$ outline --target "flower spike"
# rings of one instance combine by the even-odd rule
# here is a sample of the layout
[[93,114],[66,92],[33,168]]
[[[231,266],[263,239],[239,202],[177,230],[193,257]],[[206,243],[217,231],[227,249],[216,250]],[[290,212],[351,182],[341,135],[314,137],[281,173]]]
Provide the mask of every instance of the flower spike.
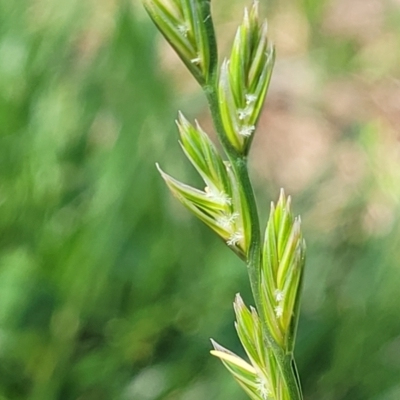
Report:
[[270,216],[266,230],[263,249],[263,256],[261,288],[263,295],[263,307],[266,320],[273,338],[278,345],[289,352],[293,350],[297,324],[301,284],[305,261],[305,242],[302,236],[300,217],[294,218],[290,209],[291,198],[286,196],[282,189],[277,205],[272,204]]
[[218,151],[208,136],[202,129],[198,123],[194,127],[180,112],[177,123],[181,139],[181,146],[185,154],[202,178],[205,184],[204,190],[197,189],[180,182],[167,174],[157,165],[159,171],[172,193],[201,220],[216,232],[234,252],[238,254],[241,258],[245,258],[248,250],[249,236],[245,233],[249,231],[244,225],[249,223],[246,211],[242,206],[240,194],[233,174],[229,166],[222,159]]
[[144,5],[148,13],[160,31],[175,50],[188,69],[200,84],[204,85],[208,83],[214,74],[217,62],[217,51],[213,25],[210,10],[210,0],[144,0]]
[[219,79],[219,103],[221,115],[227,138],[232,146],[241,154],[247,154],[249,149],[269,84],[275,57],[274,48],[269,44],[267,36],[267,22],[260,24],[258,18],[258,3],[255,2],[249,12],[245,9],[244,19],[237,31],[230,57],[223,62]]

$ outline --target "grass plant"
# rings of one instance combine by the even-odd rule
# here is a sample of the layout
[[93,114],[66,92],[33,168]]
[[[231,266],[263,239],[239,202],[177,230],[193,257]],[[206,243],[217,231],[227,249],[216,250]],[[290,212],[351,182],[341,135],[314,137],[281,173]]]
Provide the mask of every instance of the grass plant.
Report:
[[234,307],[236,317],[235,328],[249,360],[243,359],[212,340],[214,349],[210,353],[219,358],[252,400],[299,400],[303,398],[298,374],[293,354],[298,320],[302,279],[305,261],[305,243],[300,229],[301,222],[299,217],[295,218],[291,211],[291,200],[282,190],[276,204],[271,203],[271,210],[265,233],[261,234],[261,224],[247,163],[250,149],[271,77],[276,53],[267,36],[267,22],[260,22],[257,2],[249,10],[245,9],[243,20],[237,31],[230,54],[219,66],[216,41],[212,19],[209,0],[144,0],[144,6],[159,30],[175,50],[193,76],[201,86],[207,98],[216,133],[226,157],[221,154],[197,121],[193,124],[180,112],[177,122],[183,152],[199,173],[205,184],[204,189],[198,189],[183,183],[169,175],[157,166],[168,187],[184,206],[206,224],[246,263],[255,307],[247,307],[238,293],[235,298]]
[[[196,183],[193,169],[180,154],[180,146],[172,144],[176,136],[173,114],[181,108],[190,122],[196,116],[220,149],[202,111],[201,90],[177,65],[181,61],[165,50],[166,43],[148,18],[141,1],[118,1],[0,0],[0,400],[244,400],[248,397],[216,357],[209,357],[210,336],[252,364],[241,347],[234,328],[231,301],[239,290],[246,305],[253,305],[243,255],[235,253],[170,197],[153,164],[157,159],[164,170],[188,183]],[[400,400],[399,284],[400,280],[400,171],[398,154],[400,58],[400,12],[396,1],[268,1],[260,2],[260,10],[268,10],[268,34],[279,50],[266,106],[257,127],[249,161],[263,227],[270,207],[266,200],[275,198],[281,186],[293,195],[309,247],[295,354],[307,400]],[[243,0],[212,0],[221,56],[227,54],[233,20],[241,21]]]

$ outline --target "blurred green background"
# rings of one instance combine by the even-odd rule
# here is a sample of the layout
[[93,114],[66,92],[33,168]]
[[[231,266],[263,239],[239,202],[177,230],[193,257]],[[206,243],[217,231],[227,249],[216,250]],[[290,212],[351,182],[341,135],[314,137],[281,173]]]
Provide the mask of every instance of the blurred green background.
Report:
[[[245,399],[244,394],[217,360],[210,356],[209,336],[242,355],[233,327],[232,301],[237,291],[251,304],[245,268],[217,238],[172,199],[156,171],[155,161],[183,181],[200,183],[179,149],[174,121],[179,108],[213,133],[203,94],[144,14],[139,1],[107,0],[0,0],[0,400],[63,400],[208,400]],[[400,394],[400,4],[398,0],[261,0],[262,15],[268,15],[271,38],[277,46],[277,61],[265,109],[253,148],[251,166],[264,224],[271,199],[276,199],[281,186],[293,195],[294,211],[301,215],[309,252],[296,355],[307,400],[399,400]],[[222,56],[227,53],[246,1],[212,0]]]

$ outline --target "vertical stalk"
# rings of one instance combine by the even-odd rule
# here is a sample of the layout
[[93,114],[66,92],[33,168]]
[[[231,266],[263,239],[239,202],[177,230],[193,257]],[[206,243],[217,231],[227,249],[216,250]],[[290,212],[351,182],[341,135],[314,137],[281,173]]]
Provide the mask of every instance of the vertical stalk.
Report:
[[290,395],[290,400],[302,400],[303,398],[292,353],[285,354],[281,348],[275,343],[268,330],[264,314],[262,311],[262,303],[260,289],[260,272],[262,244],[261,237],[258,210],[252,184],[249,176],[247,164],[247,157],[239,153],[228,141],[223,125],[219,109],[217,89],[216,88],[215,79],[211,79],[210,84],[203,86],[209,105],[213,121],[217,135],[226,153],[241,187],[245,195],[245,206],[249,211],[251,226],[251,238],[246,261],[253,298],[261,320],[264,339],[266,346],[270,346],[273,350],[283,379]]

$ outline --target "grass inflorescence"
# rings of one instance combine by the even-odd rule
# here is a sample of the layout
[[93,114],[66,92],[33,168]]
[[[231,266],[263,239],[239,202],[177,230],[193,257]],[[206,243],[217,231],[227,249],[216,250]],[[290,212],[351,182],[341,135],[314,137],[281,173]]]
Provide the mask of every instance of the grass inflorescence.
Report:
[[255,307],[247,307],[238,293],[235,298],[234,307],[236,317],[235,328],[249,360],[243,359],[212,340],[214,349],[210,353],[219,358],[252,400],[302,400],[302,392],[293,355],[299,312],[301,285],[305,261],[305,244],[301,231],[300,217],[294,217],[291,211],[291,200],[282,189],[277,204],[272,203],[269,219],[263,236],[252,185],[249,175],[247,160],[271,77],[275,58],[275,51],[268,39],[266,21],[260,21],[258,5],[255,1],[250,9],[245,9],[243,20],[238,28],[229,57],[223,60],[219,68],[216,40],[212,20],[209,0],[145,0],[144,4],[151,18],[203,89],[208,101],[216,132],[225,154],[224,158],[198,123],[192,124],[180,113],[177,121],[183,152],[199,173],[204,182],[204,188],[196,188],[183,183],[167,174],[157,165],[162,176],[171,191],[185,207],[211,228],[247,265]]

